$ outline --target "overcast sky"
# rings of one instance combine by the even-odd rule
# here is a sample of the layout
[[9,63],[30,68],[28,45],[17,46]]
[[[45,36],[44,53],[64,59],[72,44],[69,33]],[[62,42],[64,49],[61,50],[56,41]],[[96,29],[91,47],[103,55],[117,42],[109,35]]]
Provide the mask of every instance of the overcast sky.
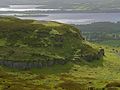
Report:
[[102,2],[109,1],[107,2],[115,1],[113,2],[118,1],[120,0],[0,0],[0,4],[25,4],[23,3],[28,4],[26,3],[31,4],[37,3],[35,4],[48,3],[46,2],[53,3],[53,2],[56,3],[54,2],[59,3],[74,3],[87,2],[99,2],[97,1]]
[[96,7],[98,3],[101,7],[102,5],[105,6],[112,6],[110,5],[115,6],[119,6],[120,8],[120,0],[0,0],[0,6],[3,5],[18,4],[46,4],[46,5],[54,7],[55,6],[60,6],[58,7],[63,6],[69,5],[70,7],[72,3],[73,4],[76,3],[74,4],[79,3],[77,4],[83,3],[87,3],[91,5],[92,7],[92,5],[96,5]]

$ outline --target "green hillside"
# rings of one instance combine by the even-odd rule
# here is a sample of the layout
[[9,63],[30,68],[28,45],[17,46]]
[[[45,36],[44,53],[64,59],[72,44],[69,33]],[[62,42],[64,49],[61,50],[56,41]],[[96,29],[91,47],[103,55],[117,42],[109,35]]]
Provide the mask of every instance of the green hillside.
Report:
[[94,23],[85,25],[76,25],[76,27],[82,31],[82,34],[85,39],[91,41],[96,42],[100,44],[110,45],[111,46],[116,47],[120,47],[120,29],[119,31],[120,27],[120,23],[119,22],[115,23],[107,22],[98,22]]
[[0,70],[0,90],[42,90],[119,90],[120,88],[120,71],[119,73],[120,67],[120,62],[119,64],[120,57],[118,53],[116,53],[116,50],[120,50],[119,48],[114,48],[114,50],[113,51],[113,47],[106,46],[102,46],[95,44],[93,44],[86,42],[87,43],[93,47],[97,49],[100,47],[104,48],[106,53],[105,56],[102,60],[94,61],[91,63],[89,63],[85,61],[79,62],[81,63],[76,63],[70,62],[64,65],[55,65],[51,67],[47,67],[40,69],[23,70],[19,70],[6,68],[1,67]]
[[117,48],[103,45],[93,44],[88,42],[83,39],[79,30],[72,26],[60,23],[54,22],[39,21],[31,20],[21,20],[16,18],[10,17],[0,17],[0,73],[0,90],[106,90],[119,90],[120,86],[120,52],[120,48]]
[[90,61],[96,60],[101,58],[102,56],[101,51],[100,53],[98,48],[98,50],[93,48],[85,43],[84,42],[83,38],[81,35],[80,31],[74,27],[69,25],[55,22],[38,21],[32,20],[21,20],[16,18],[10,17],[0,17],[0,64],[6,66],[17,68],[24,68],[39,67],[50,66],[54,64],[64,64],[70,61],[76,62],[77,61],[83,60]]
[[76,27],[81,29],[82,32],[96,32],[103,33],[101,32],[110,33],[119,33],[120,32],[119,27],[120,29],[120,23],[119,22],[115,23],[109,22],[96,22],[94,23],[93,23],[85,25],[76,25]]

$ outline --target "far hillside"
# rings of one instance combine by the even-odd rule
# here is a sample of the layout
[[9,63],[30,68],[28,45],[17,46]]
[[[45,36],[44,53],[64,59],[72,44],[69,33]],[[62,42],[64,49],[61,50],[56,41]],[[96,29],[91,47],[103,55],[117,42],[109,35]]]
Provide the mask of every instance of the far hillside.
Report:
[[94,23],[85,25],[76,25],[77,28],[81,30],[83,35],[86,40],[93,41],[108,45],[114,46],[117,47],[115,46],[119,47],[120,45],[120,22],[115,23],[107,22],[98,22]]

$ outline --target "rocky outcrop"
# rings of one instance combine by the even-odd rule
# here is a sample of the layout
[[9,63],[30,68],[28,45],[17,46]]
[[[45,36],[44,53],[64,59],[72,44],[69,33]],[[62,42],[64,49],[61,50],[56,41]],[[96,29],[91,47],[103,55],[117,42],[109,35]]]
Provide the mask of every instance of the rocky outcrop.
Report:
[[25,69],[38,68],[48,67],[59,64],[62,65],[66,64],[67,62],[67,60],[51,60],[41,61],[43,60],[39,61],[22,61],[18,60],[20,61],[5,60],[0,60],[0,65],[3,66],[11,68],[21,69]]
[[98,52],[94,53],[89,53],[83,54],[79,53],[80,51],[80,50],[76,52],[72,60],[76,62],[77,61],[78,63],[81,59],[85,59],[84,60],[89,62],[95,60],[99,60],[104,57],[102,56],[105,56],[105,52],[104,49],[100,49]]
[[87,61],[92,61],[98,59],[99,59],[104,56],[104,51],[102,48],[98,53],[96,49],[95,49],[85,43],[80,31],[80,30],[72,26],[65,24],[55,22],[51,22],[47,21],[48,22],[43,22],[31,20],[22,20],[14,18],[11,19],[7,18],[0,18],[1,19],[2,19],[0,23],[0,42],[3,42],[3,44],[0,48],[0,65],[12,68],[24,69],[37,68],[47,67],[52,66],[57,64],[61,64],[62,65],[68,62],[75,61],[83,59]]
[[84,55],[83,58],[88,61],[98,60],[104,57],[102,56],[105,56],[105,52],[104,49],[101,49],[97,52],[99,53],[93,54]]
[[[65,60],[61,59],[56,59],[52,60],[38,60],[26,61],[16,60],[18,61],[8,60],[0,60],[0,65],[3,66],[11,68],[21,69],[25,69],[24,70],[26,69],[37,68],[49,67],[55,65],[59,65],[57,64],[62,65],[63,65],[70,61],[71,60],[63,59]],[[91,61],[100,59],[101,58],[105,55],[104,49],[100,49],[100,51],[96,54],[92,55],[90,54],[79,57],[81,58],[81,57],[87,61]]]

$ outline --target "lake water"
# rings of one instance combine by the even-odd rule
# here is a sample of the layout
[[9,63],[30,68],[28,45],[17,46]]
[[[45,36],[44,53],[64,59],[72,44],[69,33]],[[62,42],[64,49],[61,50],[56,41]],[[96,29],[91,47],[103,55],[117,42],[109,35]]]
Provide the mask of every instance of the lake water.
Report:
[[73,24],[87,24],[97,22],[116,22],[120,21],[120,13],[57,13],[59,14],[53,13],[55,14],[47,14],[50,16],[46,17],[21,17],[19,18],[26,19],[30,19],[41,20],[52,21],[56,21],[64,23]]

